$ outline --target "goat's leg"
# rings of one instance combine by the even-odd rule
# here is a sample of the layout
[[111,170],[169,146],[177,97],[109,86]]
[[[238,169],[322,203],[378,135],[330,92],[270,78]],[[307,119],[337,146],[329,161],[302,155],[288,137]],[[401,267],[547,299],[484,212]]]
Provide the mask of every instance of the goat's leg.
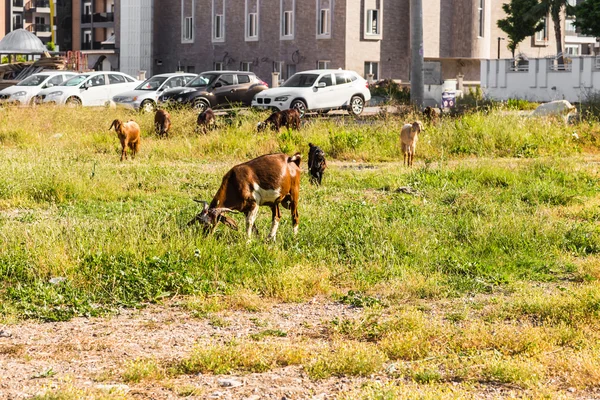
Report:
[[247,233],[248,241],[252,240],[251,239],[251,236],[253,229],[256,230],[256,228],[254,225],[258,212],[259,206],[256,204],[254,204],[253,208],[249,211],[246,213]]
[[121,144],[122,145],[121,160],[122,162],[125,158],[126,160],[126,142],[124,141],[122,141]]
[[291,194],[290,192],[291,196],[290,209],[292,218],[293,226],[293,232],[294,236],[296,236],[298,232],[299,224],[298,201],[299,197],[299,191],[297,190],[293,190],[292,188]]
[[275,205],[271,207],[272,213],[272,225],[271,230],[268,236],[267,240],[274,241],[275,241],[276,235],[278,228],[281,215],[278,203],[277,205],[276,203]]

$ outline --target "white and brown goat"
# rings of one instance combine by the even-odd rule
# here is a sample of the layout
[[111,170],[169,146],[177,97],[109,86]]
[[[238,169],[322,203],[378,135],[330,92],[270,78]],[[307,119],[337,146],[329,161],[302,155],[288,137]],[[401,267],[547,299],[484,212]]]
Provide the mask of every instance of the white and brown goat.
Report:
[[109,128],[109,130],[114,127],[122,147],[121,157],[121,161],[127,158],[126,149],[128,147],[130,148],[132,155],[132,160],[139,150],[140,142],[140,127],[135,121],[131,120],[125,123],[118,119],[115,119]]
[[237,231],[237,225],[235,221],[223,214],[229,212],[238,211],[244,213],[246,217],[248,240],[251,240],[252,230],[256,231],[255,222],[260,206],[269,206],[272,211],[272,226],[267,240],[275,240],[281,214],[279,208],[280,204],[291,210],[294,235],[297,234],[299,221],[298,209],[301,155],[297,152],[295,155],[277,154],[264,155],[234,167],[226,173],[219,188],[210,204],[203,201],[204,209],[191,220],[188,225],[200,222],[207,233],[212,232],[218,223],[222,222]]
[[404,164],[408,166],[412,166],[418,138],[419,133],[425,130],[421,121],[416,121],[411,124],[406,124],[402,127],[400,135],[401,148],[404,156]]

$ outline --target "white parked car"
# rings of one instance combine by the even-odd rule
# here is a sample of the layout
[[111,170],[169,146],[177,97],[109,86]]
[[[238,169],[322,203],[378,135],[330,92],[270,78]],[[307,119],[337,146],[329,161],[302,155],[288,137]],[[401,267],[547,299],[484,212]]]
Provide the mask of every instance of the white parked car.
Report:
[[96,71],[96,72],[83,73],[72,78],[60,85],[40,91],[36,97],[36,102],[39,103],[76,106],[103,106],[109,104],[114,96],[120,93],[131,90],[140,84],[141,82],[126,74],[119,72]]
[[311,70],[297,73],[288,79],[281,87],[268,89],[260,92],[254,98],[252,102],[253,107],[282,110],[297,108],[302,117],[307,111],[325,112],[335,109],[347,109],[352,115],[358,115],[362,113],[366,103],[371,97],[367,81],[355,72],[344,70]]
[[198,75],[187,73],[178,72],[176,73],[170,73],[155,75],[143,82],[133,90],[121,93],[113,97],[113,101],[118,105],[137,110],[142,110],[148,112],[155,110],[158,98],[165,90],[182,87],[193,80]]
[[6,88],[0,91],[0,102],[4,102],[19,105],[30,105],[35,95],[37,95],[41,90],[62,84],[65,81],[77,75],[77,73],[69,71],[46,71],[44,72],[36,73],[28,77],[14,85]]

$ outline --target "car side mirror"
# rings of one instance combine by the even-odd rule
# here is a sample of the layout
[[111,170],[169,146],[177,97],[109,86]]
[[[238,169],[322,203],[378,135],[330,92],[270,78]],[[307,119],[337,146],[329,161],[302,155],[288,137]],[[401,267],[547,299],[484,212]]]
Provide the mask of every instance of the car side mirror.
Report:
[[222,86],[222,84],[218,82],[216,83],[215,83],[213,87],[216,88],[218,88]]
[[45,86],[45,88],[50,88],[54,86],[54,84],[52,83],[47,83]]
[[326,83],[324,82],[319,82],[318,85],[319,89],[320,88],[326,87]]

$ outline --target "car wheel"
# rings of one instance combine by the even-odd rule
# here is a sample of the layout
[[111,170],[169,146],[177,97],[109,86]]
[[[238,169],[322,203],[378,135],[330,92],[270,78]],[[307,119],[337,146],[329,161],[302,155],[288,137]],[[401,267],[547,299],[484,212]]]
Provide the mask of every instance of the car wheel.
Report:
[[290,108],[298,110],[299,113],[301,118],[304,116],[307,110],[307,106],[305,102],[301,100],[297,99],[291,103]]
[[156,108],[156,106],[152,100],[145,100],[141,103],[140,109],[142,112],[151,113],[149,112],[154,112]]
[[361,114],[363,112],[364,108],[364,101],[362,97],[358,96],[353,96],[350,102],[350,106],[349,110],[350,114],[357,116]]
[[194,110],[195,110],[200,113],[204,112],[208,107],[209,109],[209,104],[204,100],[199,99],[194,101],[193,106]]
[[76,97],[69,97],[66,101],[66,103],[65,104],[70,107],[77,108],[75,107],[80,107],[82,104],[80,99]]

